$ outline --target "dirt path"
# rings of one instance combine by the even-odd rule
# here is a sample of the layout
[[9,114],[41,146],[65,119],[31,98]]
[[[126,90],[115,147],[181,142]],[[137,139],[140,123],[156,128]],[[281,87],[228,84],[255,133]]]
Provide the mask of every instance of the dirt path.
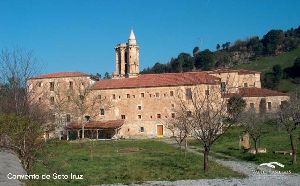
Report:
[[9,173],[14,174],[22,174],[22,175],[26,174],[26,173],[21,164],[18,157],[16,155],[9,151],[0,149],[0,186],[16,186],[23,185],[23,183],[18,180],[12,179],[8,179],[8,175]]
[[[230,158],[231,160],[215,159],[217,158],[210,157],[210,159],[224,166],[231,168],[231,169],[244,174],[249,177],[242,179],[231,178],[227,179],[212,179],[190,180],[183,180],[172,182],[150,182],[143,185],[204,185],[221,185],[219,186],[228,185],[246,185],[275,186],[283,185],[288,186],[295,186],[300,185],[300,174],[283,173],[279,173],[274,171],[274,169],[269,168],[265,167],[261,167],[255,164],[247,162],[237,160],[233,158]],[[172,145],[178,147],[175,141],[171,139],[163,139],[164,142]],[[197,154],[202,155],[197,148],[188,148],[187,150],[193,153]]]

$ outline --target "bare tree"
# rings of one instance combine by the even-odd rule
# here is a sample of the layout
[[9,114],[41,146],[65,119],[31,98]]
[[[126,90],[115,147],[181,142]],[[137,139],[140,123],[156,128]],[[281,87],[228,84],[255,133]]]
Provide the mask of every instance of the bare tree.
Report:
[[186,93],[182,93],[182,91],[178,91],[179,93],[178,98],[178,104],[180,108],[180,112],[182,117],[185,117],[181,120],[188,122],[190,127],[191,135],[201,143],[203,147],[204,161],[204,171],[207,172],[208,170],[208,157],[211,147],[218,138],[225,133],[232,124],[231,122],[226,122],[227,116],[227,99],[223,98],[221,94],[219,85],[204,85],[200,87],[194,87],[193,90],[186,89]]
[[[54,99],[50,100],[50,112],[52,116],[52,120],[48,121],[54,125],[57,130],[57,128],[66,127],[66,112],[70,103],[70,97],[68,97],[68,90],[65,88],[63,83],[61,82],[56,82],[55,86],[52,92],[53,98]],[[48,98],[50,96],[49,94]]]
[[249,133],[250,138],[252,139],[254,143],[255,153],[256,155],[258,152],[258,142],[263,134],[263,129],[265,121],[266,123],[267,117],[266,115],[261,113],[257,113],[254,108],[250,108],[250,109],[242,113],[240,118],[239,121],[242,125],[247,133]]
[[38,69],[37,61],[33,54],[33,52],[22,49],[17,49],[11,50],[5,49],[1,51],[0,60],[0,83],[3,87],[1,89],[6,91],[6,96],[1,99],[7,99],[2,102],[6,104],[2,106],[2,111],[11,112],[15,113],[17,115],[23,115],[27,113],[28,109],[28,102],[27,98],[28,93],[27,84],[27,79],[33,76],[37,73]]
[[189,122],[185,119],[187,118],[186,114],[188,113],[184,112],[180,112],[180,110],[178,111],[174,111],[172,118],[165,121],[164,121],[166,128],[170,130],[172,133],[172,137],[175,139],[181,150],[182,144],[185,140],[185,154],[186,156],[187,144],[187,139],[185,139],[189,136],[190,132],[190,122]]
[[2,50],[0,57],[0,104],[0,135],[1,147],[12,149],[19,155],[25,168],[29,169],[34,161],[36,152],[40,150],[43,144],[41,137],[45,130],[49,130],[50,126],[44,125],[48,115],[46,110],[31,97],[28,95],[35,90],[35,85],[26,86],[28,78],[33,76],[36,74],[37,70],[36,58],[34,57],[32,52],[20,49],[15,49],[13,50]]
[[98,95],[93,91],[92,92],[92,87],[93,85],[84,80],[78,79],[78,80],[73,83],[75,83],[74,90],[69,93],[71,97],[71,106],[70,107],[74,114],[77,115],[82,126],[82,138],[84,138],[84,128],[86,123],[92,118],[96,117],[99,113],[94,111],[99,109],[101,107],[108,109],[111,107],[109,100],[106,100],[106,97],[102,97]]
[[296,95],[292,95],[289,101],[285,102],[282,103],[280,108],[278,112],[276,113],[277,121],[279,125],[284,127],[289,136],[290,143],[292,152],[292,161],[294,165],[296,163],[297,153],[296,145],[294,139],[294,133],[300,123],[300,100]]

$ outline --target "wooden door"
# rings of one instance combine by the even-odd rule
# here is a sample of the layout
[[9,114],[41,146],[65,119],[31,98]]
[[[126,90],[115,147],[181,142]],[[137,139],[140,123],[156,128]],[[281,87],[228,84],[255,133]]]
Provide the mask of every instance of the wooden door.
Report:
[[157,125],[157,136],[163,136],[163,125]]

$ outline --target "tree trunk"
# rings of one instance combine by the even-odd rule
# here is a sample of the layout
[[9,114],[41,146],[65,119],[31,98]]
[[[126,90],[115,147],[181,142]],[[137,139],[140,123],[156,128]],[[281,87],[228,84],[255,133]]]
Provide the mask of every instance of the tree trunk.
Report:
[[83,140],[85,136],[84,135],[84,123],[82,126],[82,138]]
[[292,152],[292,163],[295,164],[296,164],[296,156],[297,158],[296,150],[293,139],[293,136],[291,132],[289,135],[290,141]]
[[182,152],[182,142],[179,141],[178,143],[180,152],[181,155]]
[[204,147],[204,172],[206,173],[208,170],[208,160],[209,148],[208,147]]
[[187,139],[185,139],[185,150],[184,148],[185,152],[185,159],[186,157],[187,145]]
[[256,156],[258,154],[257,141],[258,140],[254,140],[255,154]]

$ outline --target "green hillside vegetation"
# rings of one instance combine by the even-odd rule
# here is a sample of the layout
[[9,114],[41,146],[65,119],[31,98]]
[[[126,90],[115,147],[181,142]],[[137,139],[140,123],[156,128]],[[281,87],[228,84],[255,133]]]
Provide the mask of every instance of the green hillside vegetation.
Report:
[[[261,57],[255,60],[248,64],[241,64],[234,67],[234,69],[245,69],[258,71],[263,73],[261,74],[263,75],[268,72],[271,72],[274,65],[279,65],[284,69],[293,66],[294,62],[297,57],[300,57],[300,48],[298,48],[294,50],[289,52],[283,53],[277,56]],[[296,92],[300,93],[300,84],[293,83],[291,78],[286,78],[288,79],[281,79],[278,86],[274,89],[276,89],[283,92]]]
[[292,51],[288,52],[287,52],[277,56],[261,57],[253,61],[252,61],[248,64],[241,64],[234,67],[236,69],[246,69],[258,71],[263,72],[263,73],[272,71],[272,67],[275,65],[281,65],[282,68],[290,67],[293,65],[294,61],[297,57],[300,57],[300,48],[298,48]]

